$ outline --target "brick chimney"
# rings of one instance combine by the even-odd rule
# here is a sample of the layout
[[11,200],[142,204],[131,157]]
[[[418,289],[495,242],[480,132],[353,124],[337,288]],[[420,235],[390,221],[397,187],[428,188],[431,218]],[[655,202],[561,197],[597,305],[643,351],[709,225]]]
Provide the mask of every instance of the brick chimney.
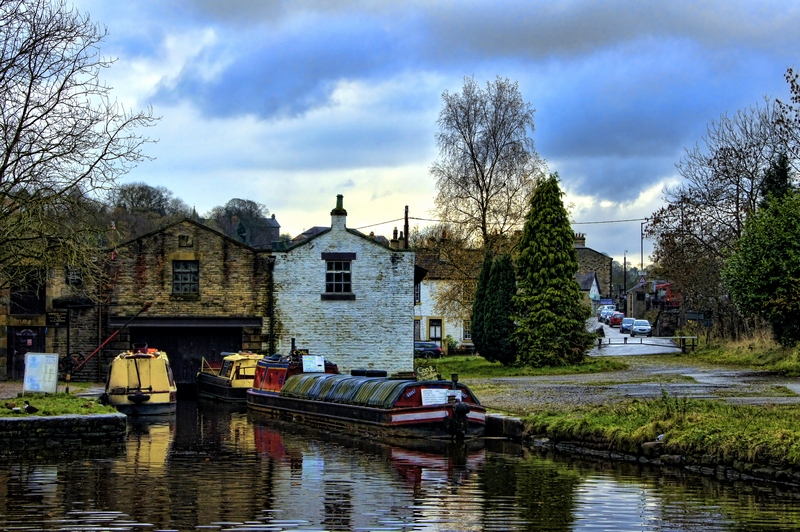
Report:
[[584,233],[575,233],[575,240],[574,247],[585,247],[586,241],[586,237]]
[[331,227],[335,228],[346,229],[346,221],[347,211],[343,207],[343,195],[339,194],[337,197],[336,207],[331,211]]

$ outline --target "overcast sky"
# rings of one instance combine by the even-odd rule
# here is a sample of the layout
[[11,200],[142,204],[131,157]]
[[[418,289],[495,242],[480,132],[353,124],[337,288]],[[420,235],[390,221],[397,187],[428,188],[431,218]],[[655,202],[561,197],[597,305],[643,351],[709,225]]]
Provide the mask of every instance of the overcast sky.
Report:
[[[765,96],[787,100],[786,68],[798,65],[800,2],[679,1],[402,1],[128,0],[75,0],[75,6],[109,29],[101,53],[119,60],[104,74],[123,104],[136,110],[151,105],[162,121],[146,133],[160,141],[146,150],[156,160],[142,164],[125,179],[165,187],[203,214],[235,197],[264,203],[286,232],[295,235],[314,225],[329,225],[336,194],[343,194],[349,227],[389,236],[402,222],[380,223],[401,218],[406,204],[412,218],[431,219],[436,188],[428,170],[438,154],[434,138],[442,91],[459,92],[466,75],[484,85],[498,76],[518,82],[523,97],[536,109],[533,139],[550,172],[559,172],[577,231],[587,234],[587,246],[622,260],[626,249],[629,263],[640,262],[640,221],[662,206],[663,188],[678,183],[675,167],[687,148],[700,141],[710,121],[763,102]],[[644,241],[645,266],[652,245]],[[623,223],[587,223],[632,219]],[[429,223],[412,219],[411,226]]]

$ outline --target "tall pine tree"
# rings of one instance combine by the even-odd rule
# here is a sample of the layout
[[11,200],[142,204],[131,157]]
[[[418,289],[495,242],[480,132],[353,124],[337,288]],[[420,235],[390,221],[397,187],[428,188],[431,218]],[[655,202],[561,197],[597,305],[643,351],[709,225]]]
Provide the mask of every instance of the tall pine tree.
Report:
[[512,316],[513,312],[513,304],[512,300],[516,291],[516,281],[514,267],[510,257],[504,254],[499,256],[493,261],[487,290],[484,311],[483,340],[484,346],[484,357],[496,360],[507,366],[513,365],[516,361],[516,347],[512,338],[515,326]]
[[590,309],[582,302],[583,297],[575,276],[578,270],[577,255],[574,249],[574,236],[566,209],[563,204],[557,174],[553,174],[539,185],[533,195],[519,247],[520,251],[516,261],[518,281],[517,294],[514,299],[516,310],[516,329],[514,335],[518,349],[518,364],[524,366],[553,366],[580,363],[592,342],[592,334],[587,331],[586,322],[590,315]]
[[484,323],[486,296],[486,292],[489,281],[493,259],[492,251],[487,247],[484,256],[484,261],[479,276],[473,304],[471,322],[471,335],[474,347],[478,353],[485,357],[483,336],[484,330]]

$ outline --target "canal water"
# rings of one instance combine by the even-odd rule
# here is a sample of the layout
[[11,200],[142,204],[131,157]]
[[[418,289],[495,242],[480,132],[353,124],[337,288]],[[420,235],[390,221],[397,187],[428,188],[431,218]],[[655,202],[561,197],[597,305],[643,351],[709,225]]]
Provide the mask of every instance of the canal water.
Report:
[[116,446],[58,450],[61,458],[9,459],[0,463],[0,530],[96,530],[210,530],[241,531],[324,530],[406,531],[413,530],[629,530],[634,531],[693,530],[800,530],[800,492],[769,486],[721,482],[680,471],[669,472],[635,465],[549,456],[501,440],[487,440],[484,445],[450,446],[438,449],[408,449],[278,423],[237,408],[211,402],[180,399],[178,414],[155,422],[130,424],[126,443]]

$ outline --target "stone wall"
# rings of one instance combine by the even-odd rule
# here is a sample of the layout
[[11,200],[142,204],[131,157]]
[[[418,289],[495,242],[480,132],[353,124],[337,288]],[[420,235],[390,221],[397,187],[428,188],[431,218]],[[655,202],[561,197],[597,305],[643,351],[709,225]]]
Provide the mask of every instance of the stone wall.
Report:
[[[200,224],[186,220],[117,248],[110,272],[111,301],[116,305],[114,313],[118,315],[135,315],[145,302],[153,302],[146,316],[177,316],[200,317],[223,316],[264,316],[264,291],[253,287],[263,287],[265,283],[264,260],[259,260],[254,250]],[[175,260],[199,261],[200,294],[172,294],[173,264]]]
[[100,444],[106,446],[125,441],[127,426],[127,417],[122,414],[115,414],[44,416],[31,416],[16,418],[0,418],[0,454],[38,454],[48,451],[56,452],[77,449],[85,445]]

